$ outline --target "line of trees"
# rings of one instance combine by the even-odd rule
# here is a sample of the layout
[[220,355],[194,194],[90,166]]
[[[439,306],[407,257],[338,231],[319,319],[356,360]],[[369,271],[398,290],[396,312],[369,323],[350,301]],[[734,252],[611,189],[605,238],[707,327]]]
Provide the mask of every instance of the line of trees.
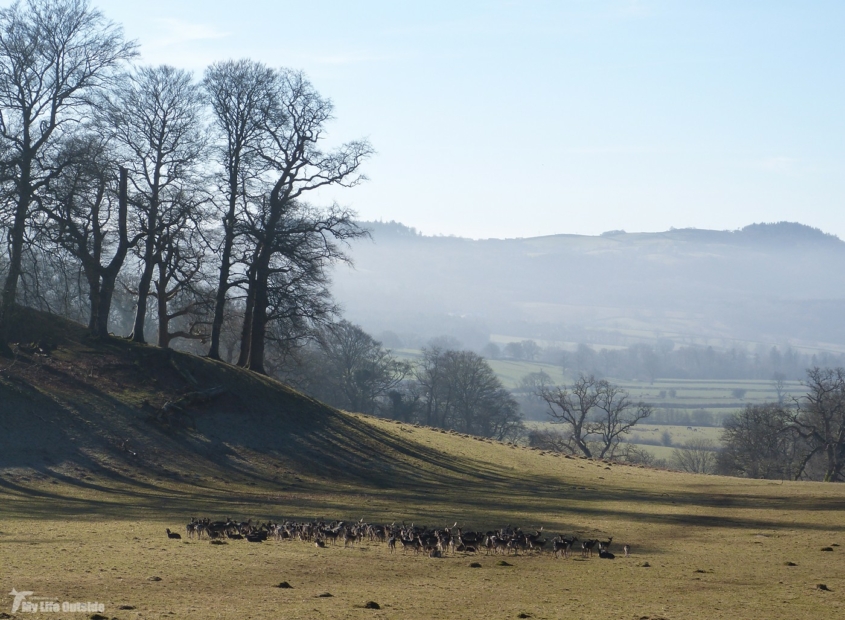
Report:
[[[845,363],[845,356],[828,353],[805,354],[788,347],[758,347],[752,350],[735,347],[724,351],[702,346],[676,346],[671,340],[662,339],[655,345],[641,343],[622,349],[606,349],[596,350],[581,343],[574,352],[558,351],[558,358],[566,372],[651,381],[661,378],[682,379],[759,379],[768,380],[778,376],[792,381],[800,379],[808,367],[834,367]],[[547,359],[551,352],[546,351],[544,355]]]
[[721,350],[708,346],[694,345],[678,346],[671,339],[661,338],[654,344],[640,343],[623,348],[607,349],[580,343],[573,352],[554,346],[542,347],[533,340],[510,342],[503,346],[490,342],[480,350],[487,359],[509,359],[541,362],[560,365],[565,373],[576,376],[583,374],[627,380],[654,381],[658,379],[715,379],[800,380],[809,367],[836,367],[845,364],[845,355],[826,352],[810,354],[801,352],[789,347],[759,345],[752,348],[737,347]]
[[473,352],[432,346],[423,350],[421,359],[415,363],[397,359],[377,341],[359,327],[345,321],[322,328],[311,343],[295,352],[296,363],[280,363],[276,372],[283,380],[309,394],[339,408],[373,414],[397,420],[503,440],[515,440],[524,434],[522,416],[518,404],[485,360]]
[[365,180],[360,168],[374,150],[365,139],[326,149],[324,137],[334,108],[299,71],[272,68],[249,59],[216,63],[199,80],[175,66],[133,66],[138,47],[86,0],[23,0],[0,10],[0,230],[9,250],[0,260],[0,343],[6,346],[15,306],[29,305],[87,323],[93,337],[107,338],[113,330],[136,342],[178,347],[277,376],[336,406],[500,439],[517,437],[523,429],[518,406],[481,356],[452,347],[429,349],[417,366],[398,360],[359,327],[342,320],[329,291],[328,265],[347,259],[346,242],[369,234],[354,222],[355,213],[336,204],[317,208],[307,198],[327,186],[352,187]]
[[345,242],[368,234],[354,222],[354,212],[336,205],[317,207],[307,201],[314,191],[327,186],[353,187],[365,180],[360,168],[373,151],[367,140],[352,141],[330,150],[324,147],[326,129],[333,107],[299,71],[272,68],[251,60],[228,61],[209,66],[202,80],[171,66],[133,66],[138,46],[86,0],[24,0],[0,11],[0,230],[9,250],[0,262],[0,342],[5,346],[11,314],[17,304],[35,306],[86,321],[93,335],[103,338],[115,327],[142,344],[154,334],[157,345],[168,348],[177,340],[207,344],[210,358],[237,354],[237,364],[266,373],[267,345],[287,351],[302,345],[316,329],[338,315],[329,291],[328,265],[347,260]]

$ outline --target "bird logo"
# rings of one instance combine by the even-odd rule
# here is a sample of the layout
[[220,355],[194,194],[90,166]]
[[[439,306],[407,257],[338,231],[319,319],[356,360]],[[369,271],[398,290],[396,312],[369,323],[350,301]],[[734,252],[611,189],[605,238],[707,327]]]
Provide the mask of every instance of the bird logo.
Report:
[[22,604],[26,598],[33,595],[35,593],[32,591],[24,591],[18,592],[14,587],[10,594],[11,596],[15,597],[14,600],[11,612],[13,614],[19,610]]

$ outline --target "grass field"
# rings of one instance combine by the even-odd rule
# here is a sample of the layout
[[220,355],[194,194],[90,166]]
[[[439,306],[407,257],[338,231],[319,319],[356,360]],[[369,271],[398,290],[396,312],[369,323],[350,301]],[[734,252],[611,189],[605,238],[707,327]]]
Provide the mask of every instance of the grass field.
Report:
[[[683,474],[575,458],[332,410],[264,378],[220,364],[124,343],[93,344],[81,336],[46,355],[19,353],[12,364],[0,362],[0,589],[63,601],[96,601],[104,605],[106,619],[426,618],[801,619],[838,618],[845,612],[845,521],[845,487],[835,484],[758,481]],[[614,560],[533,556],[450,556],[440,559],[389,552],[384,544],[319,549],[304,542],[225,543],[167,539],[165,527],[181,531],[193,515],[216,518],[364,520],[487,529],[510,525],[587,538],[613,537]],[[191,423],[162,423],[155,414],[159,406],[198,386],[224,385],[226,396],[190,410]],[[0,614],[11,612],[12,596],[0,600]],[[632,557],[620,557],[623,544],[632,545]],[[42,617],[70,618],[88,615],[58,613]],[[368,601],[378,602],[380,610],[363,608]],[[275,587],[287,580],[292,589]]]
[[[280,485],[241,475],[184,484],[147,477],[119,483],[91,472],[78,482],[59,482],[46,475],[6,469],[0,485],[0,586],[62,599],[104,602],[109,618],[364,618],[515,618],[524,613],[536,618],[835,618],[845,611],[845,578],[843,574],[845,487],[829,484],[752,481],[664,472],[563,457],[350,415],[348,422],[375,439],[398,442],[404,464],[420,473],[377,484],[345,479],[321,479],[306,471],[291,472],[305,484]],[[502,557],[460,555],[438,559],[388,552],[385,544],[317,549],[305,542],[230,543],[226,545],[168,540],[163,528],[179,529],[193,513],[216,517],[364,519],[389,523],[398,519],[433,525],[459,524],[483,529],[512,524],[587,537],[613,537],[617,553],[625,543],[632,545],[632,557],[613,560],[524,556],[503,558],[513,566],[497,566]],[[373,458],[372,468],[384,467],[392,455]],[[360,608],[371,599],[382,607],[379,611]],[[275,588],[281,580],[290,582],[292,590]]]
[[[634,428],[629,434],[624,437],[624,441],[646,450],[659,459],[665,459],[669,461],[675,449],[682,447],[694,439],[704,439],[711,440],[717,447],[720,443],[722,429],[717,427],[697,427],[670,425],[654,425],[646,421]],[[534,422],[530,421],[525,424],[528,429],[537,429],[564,430],[562,426],[546,422]],[[668,434],[670,445],[663,445],[664,434]]]

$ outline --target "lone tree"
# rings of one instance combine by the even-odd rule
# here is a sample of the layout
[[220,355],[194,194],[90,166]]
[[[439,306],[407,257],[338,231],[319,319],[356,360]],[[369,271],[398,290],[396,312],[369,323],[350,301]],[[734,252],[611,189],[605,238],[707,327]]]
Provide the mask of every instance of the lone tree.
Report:
[[135,44],[124,40],[121,28],[106,19],[85,0],[28,0],[0,9],[0,150],[3,156],[0,180],[5,185],[10,209],[0,213],[2,224],[9,228],[9,261],[0,299],[0,335],[5,327],[6,317],[16,299],[27,230],[40,195],[66,164],[59,156],[57,145],[74,131],[88,109],[91,95],[105,85],[115,69],[135,55]]
[[600,381],[598,386],[599,396],[595,405],[595,410],[593,432],[598,436],[601,449],[599,457],[613,456],[624,435],[641,420],[650,416],[652,412],[651,406],[640,402],[632,403],[627,391],[606,381]]
[[570,387],[564,387],[542,384],[537,387],[536,395],[547,404],[549,416],[552,422],[566,426],[564,435],[565,439],[554,444],[571,453],[578,451],[590,458],[594,456],[592,444],[598,446],[599,458],[612,457],[623,437],[641,420],[651,415],[652,410],[650,406],[641,402],[634,404],[625,390],[605,380],[599,380],[592,376],[583,375]]

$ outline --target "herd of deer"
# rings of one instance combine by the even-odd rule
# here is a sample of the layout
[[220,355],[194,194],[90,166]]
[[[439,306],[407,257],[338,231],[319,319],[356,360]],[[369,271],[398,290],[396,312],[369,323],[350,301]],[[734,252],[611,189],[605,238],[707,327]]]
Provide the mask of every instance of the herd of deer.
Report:
[[[579,546],[582,558],[592,557],[595,550],[600,558],[615,559],[609,549],[613,538],[607,540],[591,539],[580,541],[574,536],[557,535],[550,539],[545,538],[542,527],[533,533],[524,532],[519,528],[507,527],[488,532],[463,531],[456,522],[453,526],[434,529],[419,526],[366,524],[363,520],[354,523],[338,522],[327,523],[322,520],[303,522],[286,521],[282,523],[269,522],[253,524],[252,520],[237,522],[230,519],[220,521],[192,518],[186,526],[187,538],[219,540],[230,539],[260,543],[270,539],[308,541],[321,548],[329,544],[355,545],[365,541],[387,543],[388,551],[393,554],[400,545],[403,552],[426,553],[431,557],[442,557],[447,554],[465,553],[514,554],[533,552],[541,554],[547,549],[556,557],[568,557]],[[167,528],[167,536],[172,539],[181,539],[181,535]],[[623,545],[623,551],[626,557],[630,554],[630,545]]]

